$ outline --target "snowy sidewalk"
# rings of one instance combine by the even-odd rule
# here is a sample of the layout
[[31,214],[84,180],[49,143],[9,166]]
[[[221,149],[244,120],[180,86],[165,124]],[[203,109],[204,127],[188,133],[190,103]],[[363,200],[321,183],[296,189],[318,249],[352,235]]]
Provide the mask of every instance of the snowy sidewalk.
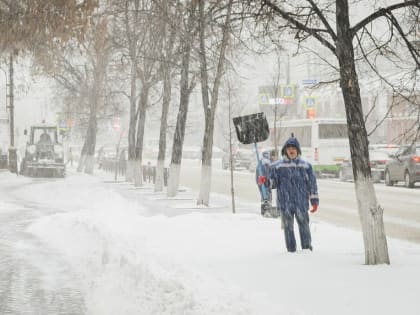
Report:
[[229,197],[212,195],[211,203],[215,206],[208,209],[195,207],[194,197],[198,194],[187,190],[174,199],[168,200],[163,193],[154,193],[151,187],[136,188],[128,183],[111,183],[113,175],[103,173],[93,176],[71,173],[65,180],[41,181],[20,187],[18,194],[27,200],[60,209],[60,213],[43,217],[28,228],[28,232],[38,236],[43,243],[64,255],[82,280],[88,314],[100,315],[111,314],[295,314],[367,314],[372,315],[398,314],[410,315],[419,314],[420,304],[418,297],[420,290],[420,246],[413,244],[389,239],[391,266],[364,266],[363,243],[361,233],[335,227],[316,220],[316,215],[310,217],[314,252],[286,253],[280,220],[263,218],[259,214],[258,204],[238,203],[237,215],[231,213]]

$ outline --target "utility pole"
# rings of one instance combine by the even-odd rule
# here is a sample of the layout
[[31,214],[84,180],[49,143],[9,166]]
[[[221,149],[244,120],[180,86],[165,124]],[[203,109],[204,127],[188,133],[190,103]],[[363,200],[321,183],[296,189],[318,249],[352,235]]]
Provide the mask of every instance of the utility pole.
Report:
[[10,136],[9,159],[9,168],[10,172],[17,174],[17,151],[15,147],[14,140],[14,96],[13,92],[14,88],[13,73],[13,53],[14,52],[10,53],[9,66],[9,107],[8,105],[9,112],[10,132]]
[[233,156],[232,147],[233,143],[232,134],[232,109],[231,96],[232,88],[230,78],[227,79],[228,93],[228,111],[229,133],[229,159],[230,173],[231,191],[232,213],[234,214],[236,213],[235,196],[234,184],[233,167]]

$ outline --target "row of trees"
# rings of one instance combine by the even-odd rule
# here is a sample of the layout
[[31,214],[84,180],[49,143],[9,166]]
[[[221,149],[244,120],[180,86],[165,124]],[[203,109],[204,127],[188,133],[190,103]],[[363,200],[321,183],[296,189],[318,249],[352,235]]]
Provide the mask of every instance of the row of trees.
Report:
[[[211,183],[213,136],[220,88],[227,70],[233,70],[231,60],[246,48],[255,48],[257,44],[281,47],[285,39],[296,41],[297,52],[307,43],[318,42],[327,61],[335,71],[334,81],[339,80],[346,110],[351,154],[354,170],[355,186],[364,239],[366,264],[389,263],[387,245],[383,222],[383,210],[376,198],[369,166],[368,138],[360,93],[359,76],[367,70],[389,83],[381,73],[386,62],[396,65],[416,82],[419,69],[419,51],[413,39],[419,33],[419,0],[408,0],[385,6],[376,3],[364,17],[365,8],[359,7],[359,0],[353,3],[348,0],[325,1],[303,0],[292,2],[269,0],[254,1],[224,0],[152,0],[54,1],[10,1],[0,3],[0,11],[7,21],[0,20],[0,29],[6,30],[7,22],[13,21],[13,27],[0,38],[2,52],[32,52],[44,71],[56,79],[74,112],[80,112],[86,124],[86,134],[78,169],[92,174],[98,119],[124,110],[125,103],[129,114],[128,131],[128,165],[126,179],[138,186],[142,185],[142,163],[145,128],[148,110],[156,103],[161,104],[161,119],[156,191],[162,191],[163,167],[167,143],[168,117],[171,103],[176,103],[178,108],[172,147],[168,195],[175,196],[178,190],[182,153],[190,96],[196,85],[200,83],[204,117],[201,184],[197,203],[208,206]],[[418,99],[397,90],[401,95],[416,106]],[[45,25],[34,24],[35,17],[38,21],[45,21]],[[357,18],[353,23],[350,18],[354,14]]]

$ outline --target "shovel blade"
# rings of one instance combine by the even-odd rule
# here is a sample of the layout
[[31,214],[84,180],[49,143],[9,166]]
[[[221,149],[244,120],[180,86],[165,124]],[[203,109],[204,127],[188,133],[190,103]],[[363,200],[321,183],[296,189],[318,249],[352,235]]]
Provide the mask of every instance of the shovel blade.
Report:
[[243,144],[247,144],[256,143],[264,141],[268,139],[270,133],[268,123],[263,112],[244,116],[234,117],[233,121],[238,140]]

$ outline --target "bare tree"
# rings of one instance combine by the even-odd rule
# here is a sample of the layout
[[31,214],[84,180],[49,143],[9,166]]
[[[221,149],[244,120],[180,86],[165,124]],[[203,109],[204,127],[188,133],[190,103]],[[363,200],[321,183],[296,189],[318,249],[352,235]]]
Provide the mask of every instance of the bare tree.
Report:
[[179,35],[179,18],[181,14],[179,11],[179,0],[174,4],[167,0],[163,0],[161,3],[161,18],[162,22],[161,29],[162,41],[163,39],[162,49],[160,55],[160,65],[163,84],[162,94],[163,92],[162,103],[161,118],[159,140],[159,148],[157,160],[156,172],[155,191],[163,191],[164,173],[164,165],[166,153],[166,138],[168,126],[168,114],[172,91],[172,74],[174,70],[174,65],[178,56],[176,53],[177,46],[176,48],[175,42]]
[[[310,39],[315,39],[335,58],[338,64],[340,83],[345,105],[351,154],[355,183],[355,187],[365,246],[365,263],[370,265],[383,263],[390,264],[386,238],[383,221],[383,208],[378,204],[372,180],[369,164],[368,140],[363,113],[358,76],[356,69],[356,48],[362,48],[361,44],[355,48],[354,43],[363,33],[373,44],[372,49],[381,49],[374,38],[373,32],[369,31],[368,26],[380,19],[384,19],[388,22],[385,26],[393,40],[397,38],[401,40],[398,48],[404,47],[411,58],[413,69],[419,68],[419,54],[408,39],[408,31],[404,31],[402,15],[396,15],[395,12],[403,11],[407,8],[419,8],[419,2],[415,0],[396,3],[387,7],[380,7],[351,27],[349,13],[350,8],[348,0],[327,1],[319,3],[312,0],[300,1],[296,3],[288,3],[281,1],[263,0],[257,5],[253,3],[247,8],[252,10],[258,20],[271,30],[277,28],[277,35],[280,35],[279,30],[287,30],[293,32],[298,43]],[[389,45],[384,45],[389,49]]]
[[89,174],[93,174],[95,148],[96,144],[97,129],[98,109],[104,108],[106,88],[107,69],[111,52],[108,29],[108,20],[106,15],[98,14],[91,19],[90,27],[85,35],[84,42],[69,41],[64,46],[60,43],[48,42],[37,46],[37,53],[43,52],[44,58],[36,60],[38,67],[43,74],[51,75],[62,89],[72,96],[74,102],[79,103],[74,107],[83,114],[81,118],[86,121],[86,133],[82,150],[78,166],[78,171],[83,171]]
[[104,90],[106,79],[106,72],[109,59],[110,50],[106,16],[99,19],[92,28],[92,33],[90,44],[87,48],[85,44],[85,51],[89,60],[88,66],[90,70],[86,74],[91,76],[87,99],[88,101],[89,114],[87,130],[77,170],[82,171],[89,174],[93,174],[97,131],[97,121],[98,109],[104,101]]
[[201,84],[203,107],[205,115],[205,125],[202,149],[202,165],[200,191],[197,202],[198,205],[209,206],[209,197],[211,185],[211,168],[213,145],[214,123],[218,100],[219,88],[221,83],[221,79],[224,72],[225,56],[230,34],[231,15],[233,0],[227,2],[225,19],[222,28],[222,38],[218,50],[214,79],[211,90],[211,98],[208,92],[210,91],[207,57],[207,51],[205,43],[206,35],[206,26],[208,22],[205,13],[205,0],[199,0],[199,33],[200,51],[199,58],[200,62]]
[[123,37],[118,39],[119,45],[122,49],[122,59],[130,61],[130,90],[129,94],[130,104],[130,113],[128,133],[128,165],[126,175],[126,179],[130,181],[134,179],[134,183],[137,187],[142,185],[142,161],[146,116],[151,89],[160,79],[159,70],[159,56],[162,46],[162,33],[160,32],[161,24],[158,17],[159,4],[154,1],[146,0],[114,0],[116,16],[119,21],[120,26],[118,32]]
[[184,22],[180,33],[181,39],[181,47],[180,52],[181,56],[180,73],[180,99],[178,112],[172,147],[172,152],[167,193],[168,197],[173,197],[177,195],[179,186],[179,180],[181,167],[182,153],[189,102],[189,98],[194,85],[195,78],[193,77],[190,83],[190,70],[191,54],[194,43],[194,39],[196,26],[196,8],[197,4],[194,0],[181,5],[185,8],[186,23]]
[[42,54],[38,53],[37,47],[45,43],[58,42],[64,43],[73,38],[81,40],[87,28],[90,15],[96,7],[96,1],[92,0],[77,1],[73,0],[63,2],[35,0],[34,1],[24,0],[5,0],[0,2],[0,54],[9,53],[10,84],[9,99],[10,130],[9,167],[12,172],[17,171],[17,163],[16,148],[14,148],[14,109],[13,102],[14,96],[13,74],[14,72],[13,67],[15,55],[19,52],[33,52],[38,58],[42,58]]
[[47,42],[62,43],[66,42],[70,39],[74,38],[82,40],[88,27],[88,23],[92,13],[97,5],[97,0],[85,0],[81,1],[75,0],[62,1],[42,0],[4,0],[0,2],[0,51],[26,50],[34,52],[39,44],[43,44]]

